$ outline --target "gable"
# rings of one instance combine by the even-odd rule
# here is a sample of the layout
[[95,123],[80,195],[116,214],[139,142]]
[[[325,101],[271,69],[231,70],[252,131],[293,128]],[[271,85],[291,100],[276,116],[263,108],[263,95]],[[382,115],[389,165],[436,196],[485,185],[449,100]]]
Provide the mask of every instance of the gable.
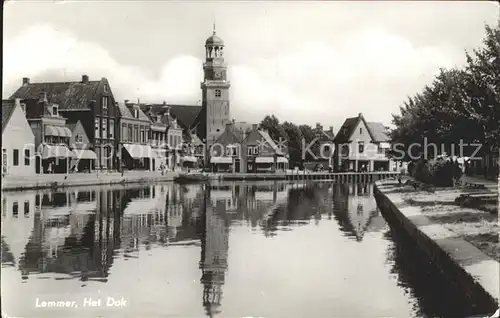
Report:
[[34,143],[34,135],[32,130],[26,118],[24,113],[19,105],[20,104],[15,104],[11,110],[10,116],[6,122],[2,127],[2,137],[6,134],[11,134],[16,136],[15,140],[10,140],[6,141],[2,138],[2,143],[6,143],[10,141],[17,142],[21,140],[25,142],[29,142]]
[[[70,145],[75,145],[75,144],[79,146],[82,145],[87,145],[91,142],[90,141],[80,120],[75,124],[71,125],[72,127],[72,136],[70,139]],[[76,137],[77,135],[82,136],[82,140],[81,143],[77,143]]]
[[357,140],[367,142],[371,142],[372,138],[369,131],[365,121],[363,120],[359,120],[352,131],[349,141],[355,141]]
[[255,129],[252,129],[248,134],[244,141],[247,145],[252,146],[257,146],[262,139],[262,137],[259,131]]
[[223,144],[221,145],[237,144],[241,143],[241,138],[238,138],[238,137],[234,132],[231,125],[227,125],[226,128],[222,134],[217,138],[216,143]]

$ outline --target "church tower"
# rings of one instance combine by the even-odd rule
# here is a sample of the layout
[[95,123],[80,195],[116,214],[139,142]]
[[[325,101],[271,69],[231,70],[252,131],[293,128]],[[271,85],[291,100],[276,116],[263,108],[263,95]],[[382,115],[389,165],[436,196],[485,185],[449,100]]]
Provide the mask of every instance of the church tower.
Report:
[[205,112],[205,132],[202,132],[206,139],[209,146],[215,143],[216,139],[221,135],[225,128],[226,123],[230,122],[230,110],[229,93],[230,83],[227,79],[227,66],[224,60],[224,41],[216,35],[214,23],[213,35],[208,38],[205,43],[206,59],[203,65],[204,73],[204,80],[201,84],[202,94],[202,107]]

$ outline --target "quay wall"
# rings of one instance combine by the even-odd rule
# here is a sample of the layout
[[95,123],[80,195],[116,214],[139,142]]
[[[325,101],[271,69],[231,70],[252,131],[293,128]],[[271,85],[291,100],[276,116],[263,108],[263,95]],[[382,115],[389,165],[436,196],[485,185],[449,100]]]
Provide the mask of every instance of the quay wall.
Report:
[[401,232],[405,236],[415,243],[416,247],[422,250],[439,271],[467,296],[476,307],[479,313],[490,313],[495,311],[499,305],[500,284],[499,277],[499,262],[491,258],[475,247],[441,225],[434,223],[421,213],[420,208],[405,203],[400,193],[396,192],[397,180],[383,180],[375,182],[374,193],[377,204],[383,216],[395,231]]
[[164,182],[173,181],[178,174],[179,173],[168,173],[162,176],[161,174],[154,175],[142,174],[144,175],[122,176],[118,173],[111,174],[105,174],[98,176],[87,176],[69,175],[67,179],[62,175],[54,181],[55,177],[50,176],[49,180],[38,179],[24,180],[2,180],[2,191],[19,191],[45,189],[54,189],[72,187],[84,186],[105,185],[122,184]]
[[[174,181],[175,177],[184,174],[180,172],[170,172],[164,175],[158,173],[142,172],[144,173],[127,173],[123,176],[119,173],[103,173],[98,175],[82,174],[56,175],[39,175],[28,178],[5,178],[2,182],[2,191],[18,191],[57,188],[75,187],[80,186],[121,184],[163,182]],[[341,183],[358,182],[371,182],[400,175],[396,172],[378,172],[356,173],[349,172],[349,173],[260,173],[209,173],[207,177],[211,180],[228,181],[246,181],[269,180],[327,180]]]

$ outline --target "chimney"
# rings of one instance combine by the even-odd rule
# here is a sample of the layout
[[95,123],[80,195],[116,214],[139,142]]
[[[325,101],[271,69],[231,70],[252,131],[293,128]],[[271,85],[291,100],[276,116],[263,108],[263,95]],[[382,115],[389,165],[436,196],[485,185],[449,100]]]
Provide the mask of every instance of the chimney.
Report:
[[320,123],[316,123],[316,129],[318,130],[322,130],[322,125]]
[[358,113],[358,117],[361,117],[362,115],[362,113]]
[[82,83],[86,84],[87,83],[89,82],[89,78],[88,75],[82,75]]
[[161,105],[166,106],[167,105],[165,100],[164,102],[163,100],[163,104]]
[[329,126],[329,131],[332,132],[333,132],[334,129],[333,126]]
[[31,84],[30,83],[30,78],[26,77],[23,77],[23,85]]

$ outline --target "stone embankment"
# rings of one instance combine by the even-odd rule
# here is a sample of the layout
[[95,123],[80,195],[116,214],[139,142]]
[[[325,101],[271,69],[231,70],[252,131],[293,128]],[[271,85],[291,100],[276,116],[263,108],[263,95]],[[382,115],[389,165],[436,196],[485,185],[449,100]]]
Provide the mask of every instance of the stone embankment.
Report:
[[53,188],[53,189],[79,186],[104,185],[138,183],[166,182],[171,181],[180,173],[176,172],[168,172],[163,175],[159,172],[139,171],[128,171],[123,174],[115,172],[110,173],[104,172],[82,173],[77,173],[65,175],[63,174],[48,174],[25,177],[20,177],[8,176],[2,179],[2,191],[16,191],[31,190]]
[[414,242],[424,252],[440,271],[460,288],[477,307],[478,313],[491,314],[499,307],[500,283],[500,265],[499,261],[500,249],[498,242],[498,213],[492,213],[478,209],[463,207],[456,203],[455,199],[461,195],[482,190],[460,189],[434,189],[427,191],[404,185],[404,181],[400,184],[397,180],[389,179],[375,182],[375,196],[379,209],[394,230],[402,232]]

